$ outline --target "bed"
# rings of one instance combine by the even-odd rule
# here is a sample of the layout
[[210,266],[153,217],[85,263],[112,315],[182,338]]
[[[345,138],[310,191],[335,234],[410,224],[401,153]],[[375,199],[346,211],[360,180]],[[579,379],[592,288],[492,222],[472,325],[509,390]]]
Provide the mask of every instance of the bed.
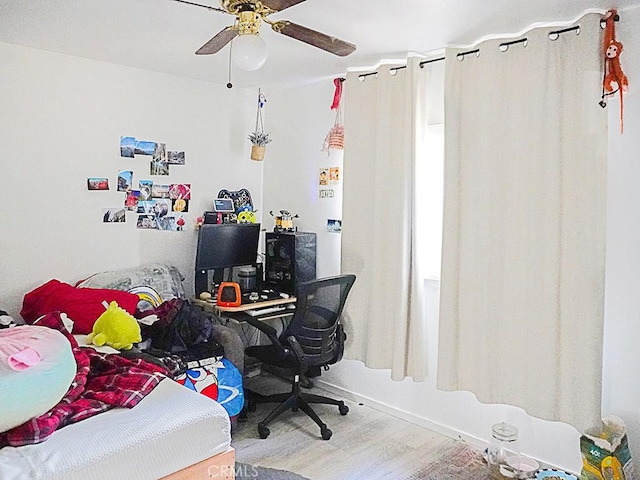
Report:
[[191,479],[232,479],[235,466],[234,450],[230,447],[230,422],[226,411],[216,402],[203,395],[198,394],[167,378],[163,380],[133,409],[120,408],[111,410],[62,428],[41,444],[0,448],[0,478],[4,480],[84,480],[88,479],[115,480],[148,480],[164,478],[168,480]]
[[[29,444],[13,443],[0,449],[0,480],[81,480],[97,478],[104,480],[132,480],[233,479],[235,471],[235,453],[231,445],[231,422],[227,405],[223,406],[210,398],[158,373],[162,379],[135,402],[134,408],[113,408],[56,429],[46,440]],[[141,302],[144,297],[152,302],[149,307],[168,298],[183,298],[182,278],[175,268],[167,265],[153,265],[144,267],[95,275],[78,283],[76,287],[142,291]],[[241,341],[236,333],[219,326],[215,331],[217,339],[238,363],[240,372],[243,366],[237,346]],[[84,345],[84,337],[63,332],[76,347]],[[15,330],[52,327],[52,325],[36,326],[42,320],[37,320],[33,326],[19,327]],[[74,382],[57,406],[63,405],[73,387]],[[81,371],[81,363],[77,364],[75,386]],[[69,309],[78,305],[75,297]],[[79,355],[74,347],[73,354],[78,361]],[[113,356],[122,357],[106,347]],[[88,379],[85,390],[89,390]],[[91,361],[91,371],[95,363]]]

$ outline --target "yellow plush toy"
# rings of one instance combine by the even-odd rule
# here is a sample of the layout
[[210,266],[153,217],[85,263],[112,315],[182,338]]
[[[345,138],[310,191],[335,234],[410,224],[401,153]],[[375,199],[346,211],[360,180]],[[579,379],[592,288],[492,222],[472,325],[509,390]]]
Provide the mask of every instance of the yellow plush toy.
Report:
[[87,343],[92,343],[97,346],[107,345],[118,350],[127,350],[131,349],[134,343],[142,342],[140,327],[136,319],[122,308],[118,306],[117,302],[113,301],[109,304],[103,301],[106,310],[96,321],[93,327],[92,332],[87,339]]

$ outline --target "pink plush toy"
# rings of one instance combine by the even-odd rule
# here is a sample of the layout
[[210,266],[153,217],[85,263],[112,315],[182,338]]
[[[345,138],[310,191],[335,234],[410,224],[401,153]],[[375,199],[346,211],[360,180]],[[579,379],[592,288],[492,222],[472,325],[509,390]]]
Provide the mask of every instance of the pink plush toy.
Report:
[[0,404],[0,432],[8,430],[45,413],[53,407],[62,399],[74,379],[77,367],[70,343],[61,332],[44,326],[27,325],[0,330]]

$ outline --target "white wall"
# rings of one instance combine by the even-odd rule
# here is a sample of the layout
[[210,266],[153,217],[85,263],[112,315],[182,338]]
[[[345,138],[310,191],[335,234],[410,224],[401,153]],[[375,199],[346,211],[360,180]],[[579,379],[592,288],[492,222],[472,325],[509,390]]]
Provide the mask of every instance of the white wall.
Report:
[[[640,96],[637,92],[640,79],[640,33],[632,27],[640,23],[640,9],[621,12],[622,20],[617,27],[618,38],[625,46],[621,59],[630,82],[630,91],[624,99],[625,133],[621,136],[618,132],[619,102],[615,99],[609,100],[608,113],[610,121],[607,270],[604,344],[603,415],[616,414],[626,422],[630,432],[630,444],[637,469],[640,465],[640,378],[634,369],[640,362],[640,351],[637,347],[640,329],[640,216],[637,209],[640,204],[640,161],[637,154],[637,140],[640,135]],[[388,371],[367,369],[361,362],[344,360],[322,375],[322,380],[329,388],[441,432],[487,441],[492,423],[507,421],[520,429],[520,445],[523,452],[564,469],[580,472],[579,432],[569,425],[532,418],[519,408],[500,405],[482,405],[469,392],[442,392],[435,389],[435,342],[432,342],[429,361],[429,379],[422,384],[411,381],[392,382]],[[291,146],[280,156],[272,156],[265,168],[265,204],[295,204],[298,210],[322,216],[326,213],[322,209],[316,210],[317,200],[310,195],[313,190],[311,181],[322,158],[315,161],[311,147],[320,143],[333,118],[326,111],[333,88],[331,80],[280,93],[281,104],[272,107],[271,118],[282,132],[291,132]],[[328,250],[318,258],[320,269],[325,261],[335,265],[335,258],[328,258]],[[432,340],[438,327],[431,325],[430,331]],[[580,355],[581,345],[575,345],[575,354]],[[363,205],[363,214],[374,216]],[[302,135],[310,143],[299,141]],[[315,225],[321,229],[319,217]],[[288,185],[297,185],[292,191]]]
[[[211,208],[212,199],[221,188],[249,188],[257,205],[262,201],[262,164],[249,159],[249,143],[246,137],[252,129],[255,112],[253,91],[228,90],[222,86],[22,47],[0,43],[0,131],[2,187],[0,191],[0,286],[0,307],[17,317],[24,293],[53,278],[72,283],[95,272],[154,261],[169,261],[178,266],[187,278],[186,289],[192,290],[196,238],[195,218]],[[134,170],[134,186],[141,178],[163,183],[191,183],[192,198],[185,232],[144,231],[135,229],[135,212],[127,213],[126,223],[102,223],[102,208],[123,206],[124,194],[116,191],[117,171]],[[140,139],[165,143],[168,150],[183,150],[186,155],[186,166],[170,166],[170,176],[149,176],[149,157],[121,158],[119,150],[120,136],[133,136]],[[111,191],[87,191],[87,177],[109,177]]]
[[[265,130],[271,132],[273,140],[267,147],[264,172],[264,224],[271,230],[274,223],[269,223],[269,211],[273,210],[274,214],[283,208],[301,217],[294,221],[299,231],[315,232],[317,236],[317,276],[322,277],[338,274],[340,270],[340,234],[327,232],[327,219],[341,219],[342,184],[319,187],[318,182],[320,168],[339,167],[342,173],[342,151],[330,150],[328,154],[321,151],[325,137],[334,123],[335,111],[330,109],[335,87],[331,78],[318,83],[281,91],[263,91],[267,98],[265,121]],[[319,188],[334,190],[334,198],[319,198]]]

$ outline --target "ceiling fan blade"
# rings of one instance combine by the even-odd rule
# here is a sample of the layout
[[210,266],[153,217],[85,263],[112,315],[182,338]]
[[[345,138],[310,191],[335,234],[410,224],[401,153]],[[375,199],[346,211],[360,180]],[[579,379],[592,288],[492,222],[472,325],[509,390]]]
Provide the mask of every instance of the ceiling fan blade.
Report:
[[233,26],[229,26],[224,29],[217,34],[195,52],[198,55],[204,55],[217,53],[220,50],[237,36],[238,34],[237,30]]
[[307,0],[262,0],[262,4],[272,10],[277,11],[281,11],[288,8],[303,2]]
[[272,27],[274,31],[309,44],[339,56],[346,56],[357,50],[355,45],[336,38],[305,27],[288,21],[281,21],[273,24]]

